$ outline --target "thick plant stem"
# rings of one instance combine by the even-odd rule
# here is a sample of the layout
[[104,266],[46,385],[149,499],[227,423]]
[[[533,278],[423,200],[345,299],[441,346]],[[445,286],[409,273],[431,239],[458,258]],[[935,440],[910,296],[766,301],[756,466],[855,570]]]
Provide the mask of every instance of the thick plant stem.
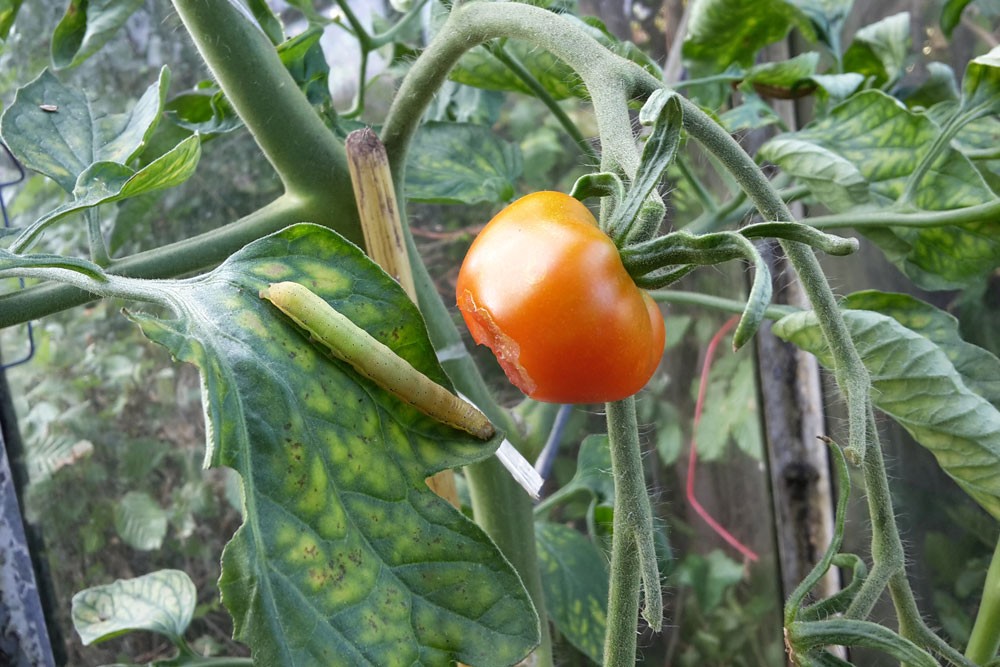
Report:
[[174,0],[174,5],[205,61],[233,106],[280,177],[288,194],[303,200],[308,216],[301,219],[332,227],[359,245],[363,242],[353,198],[344,149],[324,124],[288,72],[267,37],[230,2],[217,0]]
[[861,211],[856,213],[834,214],[809,218],[808,224],[817,229],[850,228],[854,229],[879,228],[890,226],[917,228],[927,228],[995,221],[1000,214],[1000,200],[993,200],[985,203],[946,211],[916,211],[912,212],[888,210],[884,211]]
[[645,588],[646,608],[644,615],[654,628],[658,629],[662,621],[662,603],[657,565],[652,545],[652,522],[640,451],[634,397],[606,405],[613,476],[615,481],[615,502],[611,566],[604,658],[605,667],[633,667],[635,663],[637,622],[641,584]]
[[[866,448],[862,464],[872,532],[871,547],[874,566],[845,613],[847,619],[866,619],[888,583],[904,566],[905,554],[893,515],[890,492],[881,449],[878,442],[874,417],[869,409],[870,446]],[[910,619],[900,618],[902,633],[905,622]]]
[[540,643],[534,654],[535,660],[532,664],[538,667],[552,667],[553,663],[551,641],[541,585],[541,578],[538,568],[534,532],[533,509],[530,498],[518,485],[496,457],[490,457],[484,461],[465,467],[465,473],[468,481],[475,520],[493,540],[517,570],[534,604],[540,620]]
[[979,610],[976,619],[965,654],[966,657],[978,665],[984,665],[996,656],[1000,647],[1000,540],[998,540],[987,574]]

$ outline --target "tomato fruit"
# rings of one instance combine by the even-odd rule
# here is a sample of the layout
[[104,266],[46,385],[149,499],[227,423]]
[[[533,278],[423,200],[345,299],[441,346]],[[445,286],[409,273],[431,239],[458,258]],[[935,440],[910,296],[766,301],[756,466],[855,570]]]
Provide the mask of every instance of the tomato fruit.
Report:
[[588,403],[620,400],[641,390],[657,368],[663,351],[665,334],[663,318],[653,298],[636,286],[622,264],[617,248],[582,203],[564,193],[543,191],[519,199],[497,214],[474,240],[459,271],[456,293],[458,307],[475,341],[491,348],[511,382],[533,399],[565,403]]

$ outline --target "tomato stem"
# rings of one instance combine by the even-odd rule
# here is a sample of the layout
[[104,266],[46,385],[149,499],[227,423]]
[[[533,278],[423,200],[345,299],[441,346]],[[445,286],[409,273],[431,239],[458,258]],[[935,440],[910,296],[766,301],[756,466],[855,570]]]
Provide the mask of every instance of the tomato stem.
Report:
[[965,656],[977,664],[984,665],[996,656],[1000,647],[1000,540],[998,540],[987,574],[981,602],[966,651]]
[[641,588],[645,590],[645,606],[643,616],[654,630],[660,631],[663,615],[659,573],[653,538],[652,512],[645,484],[634,396],[620,401],[606,404],[610,449],[615,488],[611,568],[604,654],[604,667],[634,667],[636,652],[636,623]]

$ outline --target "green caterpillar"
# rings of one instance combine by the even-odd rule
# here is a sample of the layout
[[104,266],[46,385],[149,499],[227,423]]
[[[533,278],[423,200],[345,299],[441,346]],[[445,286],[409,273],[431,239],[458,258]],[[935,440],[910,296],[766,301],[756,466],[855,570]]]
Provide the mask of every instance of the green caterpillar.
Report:
[[260,291],[259,296],[273,304],[335,357],[350,364],[354,369],[382,388],[436,420],[485,440],[494,436],[494,428],[487,418],[475,407],[430,379],[331,306],[327,302],[304,286],[293,282],[272,283]]

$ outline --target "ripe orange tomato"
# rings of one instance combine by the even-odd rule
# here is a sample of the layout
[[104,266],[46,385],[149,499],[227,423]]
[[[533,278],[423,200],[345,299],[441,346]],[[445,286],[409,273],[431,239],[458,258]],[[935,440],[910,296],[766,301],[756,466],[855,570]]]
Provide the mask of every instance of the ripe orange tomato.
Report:
[[525,196],[502,210],[474,240],[459,272],[457,287],[457,304],[475,341],[491,348],[510,380],[532,399],[565,403],[588,403],[620,400],[639,391],[653,374],[662,356],[665,334],[663,318],[654,300],[634,284],[621,262],[618,250],[583,204],[564,193],[544,191]]

